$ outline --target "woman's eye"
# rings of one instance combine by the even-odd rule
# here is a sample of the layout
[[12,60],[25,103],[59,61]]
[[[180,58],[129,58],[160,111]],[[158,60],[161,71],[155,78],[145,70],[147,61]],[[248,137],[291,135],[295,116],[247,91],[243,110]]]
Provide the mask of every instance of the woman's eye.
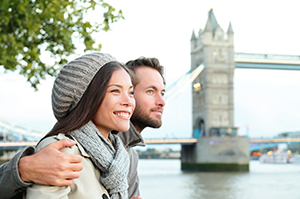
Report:
[[129,93],[130,95],[134,95],[134,91],[130,91]]
[[115,93],[119,93],[119,90],[117,89],[112,90],[111,92]]

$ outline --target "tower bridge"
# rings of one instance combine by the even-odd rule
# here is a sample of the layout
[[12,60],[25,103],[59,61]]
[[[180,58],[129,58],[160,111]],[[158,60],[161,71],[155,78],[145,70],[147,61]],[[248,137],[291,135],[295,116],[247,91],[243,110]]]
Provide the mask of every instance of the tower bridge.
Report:
[[[234,31],[230,22],[226,34],[218,23],[212,9],[208,12],[208,18],[205,28],[198,31],[197,37],[194,31],[190,40],[191,48],[191,70],[180,79],[169,87],[165,96],[166,100],[170,100],[174,96],[179,94],[183,87],[192,84],[192,94],[193,106],[192,110],[193,130],[186,138],[178,139],[145,139],[146,144],[180,144],[182,150],[181,154],[182,170],[207,170],[207,165],[210,165],[209,170],[222,170],[245,171],[249,170],[250,151],[256,150],[266,147],[275,146],[281,143],[299,143],[300,140],[295,138],[277,139],[258,139],[246,137],[239,137],[237,134],[238,127],[234,127],[234,103],[233,99],[234,91],[233,78],[235,68],[262,69],[291,70],[300,70],[300,55],[294,55],[266,54],[238,52],[234,52]],[[0,141],[0,148],[13,148],[22,147],[35,144],[45,133],[41,131],[22,126],[6,121],[0,119],[0,134],[2,128],[3,141]],[[14,136],[11,141],[5,140],[8,133]]]
[[[208,18],[204,29],[199,29],[197,36],[193,30],[190,41],[191,51],[191,70],[197,69],[199,65],[203,64],[205,69],[193,80],[192,97],[192,118],[193,128],[192,137],[198,139],[194,145],[182,145],[181,150],[181,170],[208,171],[249,171],[250,149],[266,146],[268,144],[245,144],[252,143],[252,139],[247,137],[238,137],[237,132],[238,128],[234,124],[234,87],[233,80],[235,68],[262,69],[293,70],[300,70],[300,56],[296,55],[261,54],[253,53],[239,53],[234,51],[234,31],[230,21],[228,27],[226,34],[219,25],[212,9],[208,13]],[[276,145],[274,141],[272,144]]]

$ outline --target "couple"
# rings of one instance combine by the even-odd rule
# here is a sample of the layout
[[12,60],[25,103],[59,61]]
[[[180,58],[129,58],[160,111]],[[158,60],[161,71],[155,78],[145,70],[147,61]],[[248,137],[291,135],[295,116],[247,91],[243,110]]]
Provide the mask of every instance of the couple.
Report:
[[[30,156],[33,152],[30,147],[18,154],[9,162],[0,166],[0,198],[10,198],[28,187],[27,192],[27,198],[46,198],[46,195],[53,198],[139,198],[137,168],[138,156],[132,147],[138,145],[144,145],[140,132],[147,126],[157,128],[161,126],[161,116],[165,103],[162,97],[165,91],[164,87],[163,68],[155,58],[148,59],[142,58],[127,62],[127,67],[133,71],[135,75],[111,56],[103,53],[91,53],[78,58],[63,67],[55,81],[52,93],[52,107],[58,122],[53,128],[39,143],[37,147],[38,152]],[[117,136],[112,133],[120,131]],[[136,107],[133,113],[136,99]],[[135,94],[133,95],[133,84]],[[129,119],[132,114],[131,123]],[[40,184],[56,186],[45,186]],[[62,153],[57,150],[61,149]]]

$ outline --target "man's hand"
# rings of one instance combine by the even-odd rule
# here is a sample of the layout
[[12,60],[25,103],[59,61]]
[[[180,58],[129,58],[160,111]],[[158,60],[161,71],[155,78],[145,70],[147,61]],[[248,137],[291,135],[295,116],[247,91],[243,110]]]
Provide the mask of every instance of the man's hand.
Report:
[[82,158],[80,155],[76,155],[64,153],[58,151],[63,148],[72,146],[77,143],[74,141],[64,139],[53,143],[52,143],[35,154],[30,156],[26,156],[21,158],[18,164],[19,173],[21,178],[24,182],[33,182],[38,184],[60,186],[70,186],[75,178],[79,178],[80,174],[79,172],[83,169],[83,165],[81,164]]
[[142,199],[142,197],[140,196],[133,196],[129,199]]

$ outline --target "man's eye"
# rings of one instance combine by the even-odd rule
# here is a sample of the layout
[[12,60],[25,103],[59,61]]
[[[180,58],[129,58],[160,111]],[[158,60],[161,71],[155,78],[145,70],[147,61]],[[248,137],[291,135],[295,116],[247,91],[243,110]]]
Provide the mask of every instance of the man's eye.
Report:
[[147,90],[147,93],[152,94],[153,92],[153,90]]

